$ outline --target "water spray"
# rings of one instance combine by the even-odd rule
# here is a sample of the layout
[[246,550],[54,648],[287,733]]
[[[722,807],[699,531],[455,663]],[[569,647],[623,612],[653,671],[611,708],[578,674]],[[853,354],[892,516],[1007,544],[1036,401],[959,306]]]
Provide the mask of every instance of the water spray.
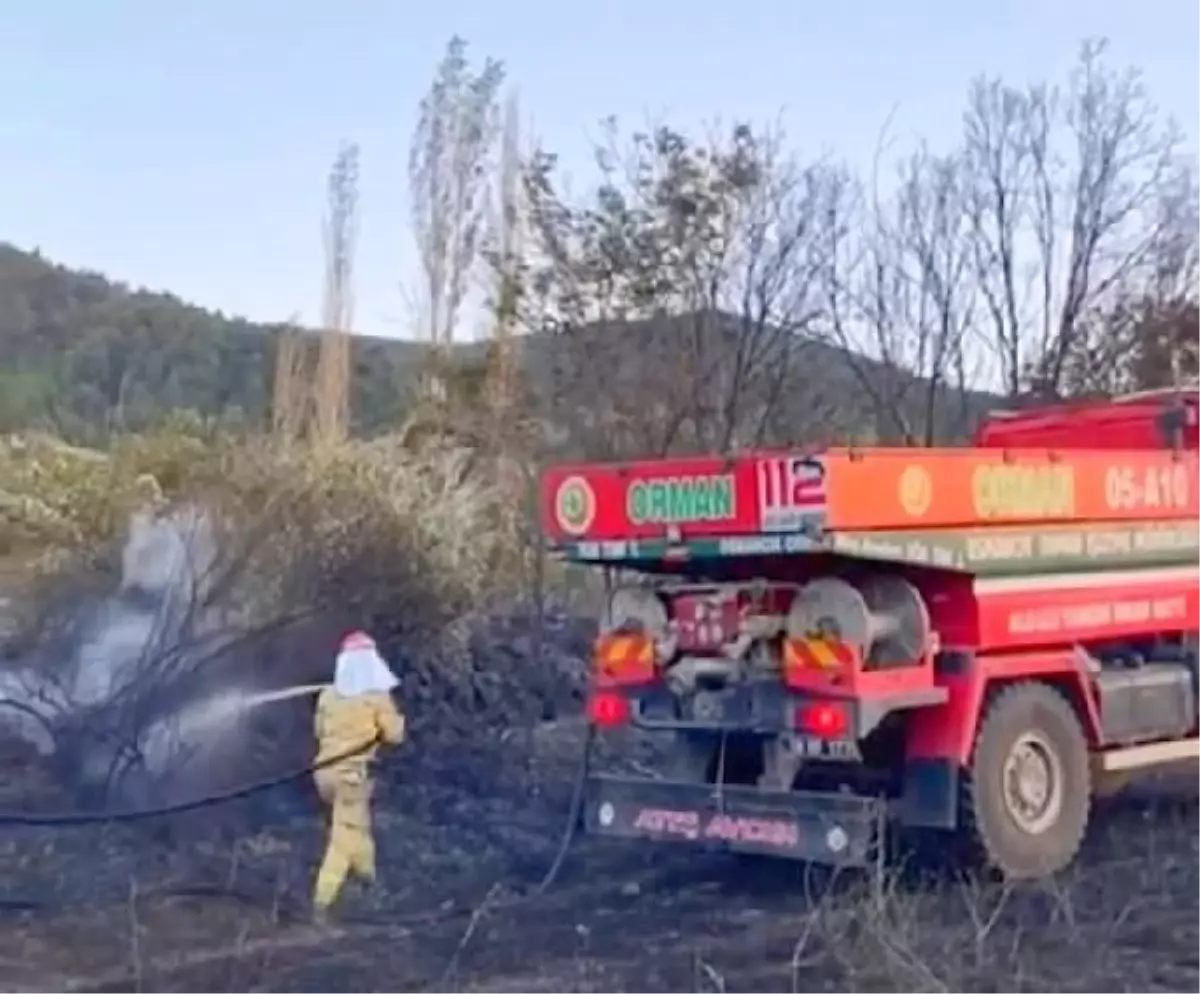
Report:
[[318,694],[331,685],[322,683],[323,684],[306,684],[270,691],[266,691],[247,694],[244,699],[246,707],[252,707],[260,704],[291,699],[311,694]]
[[166,715],[146,728],[139,742],[139,749],[149,770],[160,775],[168,771],[172,760],[189,744],[194,747],[232,729],[235,724],[246,718],[250,711],[262,705],[319,694],[328,684],[304,684],[280,689],[253,692],[235,688],[194,702],[173,713]]

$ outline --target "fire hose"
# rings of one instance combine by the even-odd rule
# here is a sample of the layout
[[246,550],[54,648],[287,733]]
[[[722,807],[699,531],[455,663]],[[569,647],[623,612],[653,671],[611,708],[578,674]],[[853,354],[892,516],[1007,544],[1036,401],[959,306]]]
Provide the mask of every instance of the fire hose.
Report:
[[[150,808],[95,812],[70,811],[37,813],[0,810],[0,825],[35,827],[94,825],[148,820],[227,803],[305,778],[319,770],[362,754],[374,746],[377,740],[371,741],[317,763],[311,763],[290,772],[198,798]],[[559,874],[576,832],[582,808],[586,778],[594,736],[594,728],[589,722],[572,789],[567,818],[556,853],[544,875],[536,886],[511,900],[494,903],[494,907],[508,906],[545,893]],[[225,889],[187,885],[154,891],[158,896],[238,896]],[[0,898],[0,910],[30,911],[48,908],[60,902],[43,899]],[[426,923],[460,917],[464,912],[444,912],[439,914],[387,919],[393,924]]]

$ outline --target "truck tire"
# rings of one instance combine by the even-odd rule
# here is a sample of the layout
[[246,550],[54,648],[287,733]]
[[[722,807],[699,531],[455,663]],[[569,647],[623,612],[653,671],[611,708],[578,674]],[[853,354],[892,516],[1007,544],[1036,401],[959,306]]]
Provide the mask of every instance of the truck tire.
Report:
[[1074,861],[1086,830],[1091,806],[1089,751],[1084,731],[1070,702],[1055,688],[1040,682],[1024,682],[1006,686],[993,696],[978,727],[970,764],[964,775],[960,820],[975,857],[1010,880],[1032,879],[1056,873]]

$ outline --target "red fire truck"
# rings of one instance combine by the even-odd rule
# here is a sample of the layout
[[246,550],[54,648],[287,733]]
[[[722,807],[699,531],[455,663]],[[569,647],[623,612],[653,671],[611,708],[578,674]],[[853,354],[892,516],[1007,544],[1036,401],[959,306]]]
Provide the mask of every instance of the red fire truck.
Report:
[[553,467],[540,481],[543,527],[558,555],[620,574],[608,598],[590,670],[589,716],[599,732],[630,724],[663,735],[676,762],[664,778],[587,774],[582,819],[586,831],[637,839],[674,840],[846,865],[865,864],[889,830],[939,834],[1012,879],[1052,874],[1075,858],[1097,793],[1134,771],[1200,759],[1197,733],[1200,542],[1197,490],[1197,390],[1182,389],[991,415],[970,447],[796,449],[710,457]]

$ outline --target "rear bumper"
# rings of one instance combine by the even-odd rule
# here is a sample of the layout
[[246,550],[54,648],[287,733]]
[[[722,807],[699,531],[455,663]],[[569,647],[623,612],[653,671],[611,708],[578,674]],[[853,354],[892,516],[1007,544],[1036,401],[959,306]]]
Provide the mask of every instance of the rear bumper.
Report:
[[871,859],[883,809],[883,801],[831,793],[765,791],[748,787],[721,786],[720,790],[710,785],[597,775],[588,777],[582,819],[586,833],[652,841],[673,841],[843,866],[865,866]]

